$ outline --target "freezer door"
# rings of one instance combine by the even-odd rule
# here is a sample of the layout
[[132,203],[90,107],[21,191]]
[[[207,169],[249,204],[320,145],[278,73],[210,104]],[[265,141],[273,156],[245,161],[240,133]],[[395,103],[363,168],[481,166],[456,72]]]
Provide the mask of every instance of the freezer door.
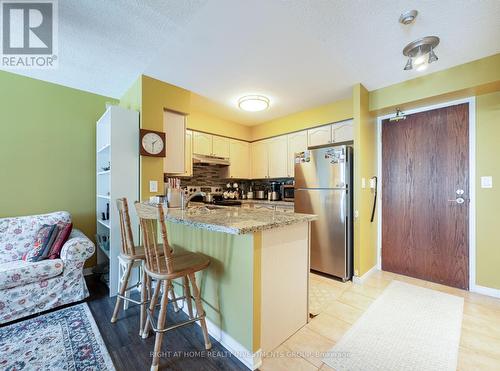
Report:
[[347,247],[347,192],[344,190],[313,190],[297,189],[295,192],[295,212],[301,213],[316,214],[319,218],[311,223],[311,269],[335,276],[344,279],[349,278]]
[[348,150],[346,146],[337,146],[335,147],[328,147],[309,150],[302,153],[297,153],[295,160],[295,188],[346,188],[347,174],[348,169],[346,165],[348,158]]

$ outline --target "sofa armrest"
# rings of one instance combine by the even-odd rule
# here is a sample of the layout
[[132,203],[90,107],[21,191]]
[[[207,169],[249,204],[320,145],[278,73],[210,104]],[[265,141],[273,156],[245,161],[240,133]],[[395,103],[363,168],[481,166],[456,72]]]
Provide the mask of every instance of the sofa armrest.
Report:
[[83,267],[84,262],[93,255],[95,251],[95,244],[78,229],[73,229],[68,240],[65,243],[62,248],[60,256],[64,263],[65,268],[69,266]]

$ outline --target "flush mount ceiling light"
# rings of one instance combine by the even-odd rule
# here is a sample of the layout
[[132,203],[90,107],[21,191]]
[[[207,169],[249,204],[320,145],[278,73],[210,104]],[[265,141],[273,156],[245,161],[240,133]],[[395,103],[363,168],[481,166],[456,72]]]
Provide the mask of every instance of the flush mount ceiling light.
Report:
[[416,10],[412,10],[405,12],[400,15],[399,22],[405,25],[408,25],[414,22],[418,14],[418,11]]
[[269,108],[270,102],[269,98],[261,95],[248,95],[241,97],[238,101],[238,105],[240,109],[251,112],[255,112],[264,110]]
[[414,41],[405,46],[403,50],[403,55],[409,58],[403,70],[412,70],[415,66],[418,71],[422,71],[426,69],[429,64],[434,62],[438,60],[438,58],[434,51],[435,47],[439,44],[440,40],[438,36],[427,36],[420,39]]

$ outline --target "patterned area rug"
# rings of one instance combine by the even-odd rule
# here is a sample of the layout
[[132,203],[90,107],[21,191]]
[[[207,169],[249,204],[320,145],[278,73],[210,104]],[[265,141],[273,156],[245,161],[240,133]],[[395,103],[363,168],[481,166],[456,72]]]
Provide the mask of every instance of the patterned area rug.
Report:
[[5,370],[115,370],[111,359],[87,304],[83,303],[67,308],[0,328],[0,369]]

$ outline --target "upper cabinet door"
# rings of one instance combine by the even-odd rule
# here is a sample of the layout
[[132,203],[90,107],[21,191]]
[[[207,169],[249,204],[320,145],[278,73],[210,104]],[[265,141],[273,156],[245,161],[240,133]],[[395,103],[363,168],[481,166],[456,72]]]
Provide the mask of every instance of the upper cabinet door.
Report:
[[164,129],[166,136],[166,156],[164,159],[164,173],[181,174],[185,172],[185,143],[186,121],[186,116],[181,114],[169,111],[164,111]]
[[339,122],[332,125],[332,142],[339,142],[354,141],[354,135],[353,120],[346,120],[348,121]]
[[208,156],[212,155],[212,136],[213,135],[199,132],[193,132],[193,153],[202,155],[206,155]]
[[185,141],[185,172],[183,176],[189,177],[193,175],[193,171],[192,152],[192,140],[193,132],[189,130],[186,130]]
[[316,146],[328,144],[332,143],[332,136],[331,125],[322,126],[308,130],[308,146]]
[[288,147],[288,152],[287,159],[288,163],[287,174],[288,177],[294,177],[295,159],[295,152],[302,152],[307,150],[307,131],[305,130],[300,132],[292,133],[287,135]]
[[236,140],[230,139],[230,161],[229,172],[228,177],[238,179],[250,179],[251,176],[250,171],[250,144],[247,142]]
[[212,143],[212,155],[214,156],[228,158],[230,157],[230,140],[227,138],[222,137],[214,135],[212,137],[213,142]]
[[252,173],[251,175],[252,179],[262,179],[268,177],[268,144],[266,139],[262,141],[258,141],[251,144],[251,163]]
[[287,144],[287,135],[276,137],[268,140],[268,147],[269,169],[268,174],[269,178],[282,178],[288,176],[288,167]]

